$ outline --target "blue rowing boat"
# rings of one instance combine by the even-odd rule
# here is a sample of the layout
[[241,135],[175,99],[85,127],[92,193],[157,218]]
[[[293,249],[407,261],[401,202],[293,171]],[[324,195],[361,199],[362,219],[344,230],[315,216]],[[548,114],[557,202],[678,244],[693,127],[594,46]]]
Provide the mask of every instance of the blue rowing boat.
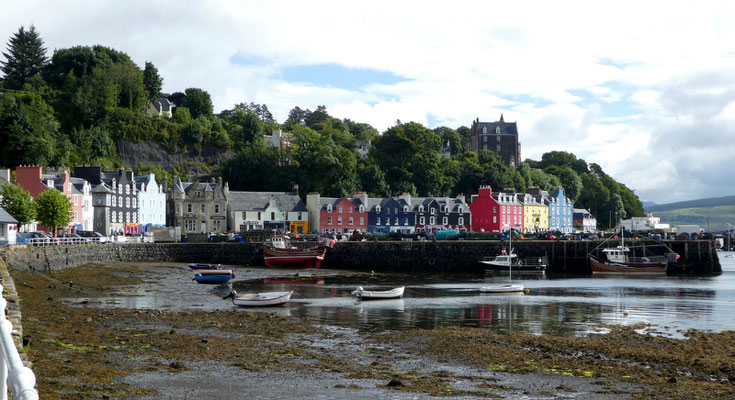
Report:
[[225,283],[231,280],[234,276],[234,272],[231,270],[202,270],[195,274],[193,279],[198,283],[218,284]]

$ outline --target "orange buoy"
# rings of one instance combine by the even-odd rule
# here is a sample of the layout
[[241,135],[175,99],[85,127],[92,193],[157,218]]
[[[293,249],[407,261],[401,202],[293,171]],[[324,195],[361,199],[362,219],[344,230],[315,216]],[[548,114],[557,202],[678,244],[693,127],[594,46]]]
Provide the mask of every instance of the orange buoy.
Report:
[[530,289],[525,289],[525,293],[527,294],[530,293]]

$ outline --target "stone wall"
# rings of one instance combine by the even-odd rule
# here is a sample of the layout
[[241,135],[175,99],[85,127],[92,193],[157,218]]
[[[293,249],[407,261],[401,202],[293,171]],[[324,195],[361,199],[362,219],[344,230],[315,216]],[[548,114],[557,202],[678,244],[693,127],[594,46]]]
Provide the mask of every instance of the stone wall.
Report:
[[[232,265],[263,265],[262,250],[260,243],[164,243],[144,244],[111,244],[64,246],[54,246],[35,248],[21,247],[8,251],[8,265],[18,269],[31,269],[47,272],[97,262],[128,261],[155,261],[217,263]],[[508,244],[500,241],[384,241],[380,242],[340,242],[328,250],[322,266],[326,268],[385,271],[422,272],[443,271],[483,271],[482,265],[477,262],[484,257],[498,255]],[[512,243],[520,258],[546,256],[549,260],[548,272],[587,274],[591,272],[586,256],[597,247],[599,243],[588,241],[535,241],[525,240]],[[698,240],[694,241],[666,241],[667,245],[682,257],[673,273],[712,275],[722,273],[713,241]],[[654,253],[656,243],[646,243]],[[638,242],[636,247],[645,243]]]

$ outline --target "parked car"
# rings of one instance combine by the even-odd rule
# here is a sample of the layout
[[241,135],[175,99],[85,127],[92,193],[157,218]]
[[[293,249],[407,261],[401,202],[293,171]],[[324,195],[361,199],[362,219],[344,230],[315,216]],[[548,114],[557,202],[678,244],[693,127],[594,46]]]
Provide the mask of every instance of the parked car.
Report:
[[91,243],[91,238],[86,237],[82,237],[82,236],[76,233],[67,233],[63,235],[63,237],[67,243]]
[[77,231],[77,234],[82,237],[86,238],[90,238],[92,242],[102,243],[106,243],[108,240],[108,238],[97,232],[93,231]]

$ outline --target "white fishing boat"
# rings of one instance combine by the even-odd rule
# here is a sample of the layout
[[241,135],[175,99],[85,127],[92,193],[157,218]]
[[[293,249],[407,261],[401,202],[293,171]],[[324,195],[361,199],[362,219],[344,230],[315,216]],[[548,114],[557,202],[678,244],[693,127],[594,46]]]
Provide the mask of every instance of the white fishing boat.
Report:
[[356,289],[351,293],[362,300],[392,299],[401,298],[404,293],[405,287],[399,287],[388,290],[364,290],[361,286]]
[[524,286],[519,284],[512,284],[511,280],[512,278],[512,270],[511,266],[513,253],[512,246],[512,242],[513,232],[511,228],[510,235],[510,239],[509,243],[510,253],[508,253],[512,256],[506,255],[503,260],[505,263],[504,267],[508,270],[509,277],[508,284],[503,285],[499,285],[485,286],[480,288],[480,291],[484,293],[509,293],[524,292]]
[[231,298],[233,303],[238,306],[245,307],[252,307],[275,306],[282,305],[289,302],[290,298],[294,291],[282,292],[271,292],[249,293],[238,294],[236,291],[232,290],[230,294],[222,299]]

